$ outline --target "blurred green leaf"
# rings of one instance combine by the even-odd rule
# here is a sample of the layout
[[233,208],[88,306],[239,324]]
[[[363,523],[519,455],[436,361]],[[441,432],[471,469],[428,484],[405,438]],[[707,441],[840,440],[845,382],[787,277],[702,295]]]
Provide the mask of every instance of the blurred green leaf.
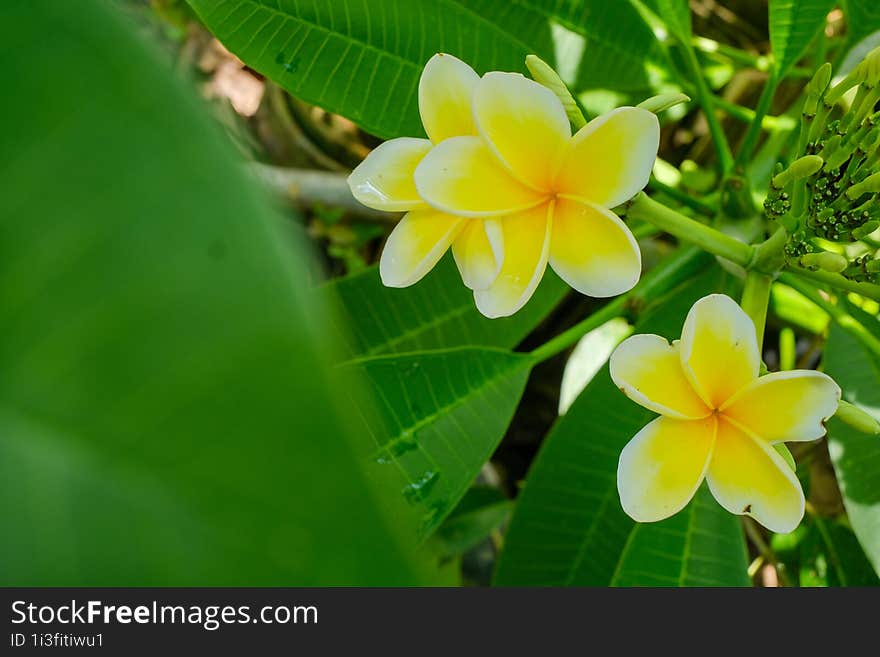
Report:
[[665,22],[670,32],[686,47],[691,48],[690,42],[692,37],[691,15],[688,0],[654,0],[653,4],[655,5],[658,13]]
[[[853,530],[876,571],[880,574],[880,436],[864,434],[833,417],[829,422],[828,438],[829,450]],[[825,371],[836,380],[843,390],[843,398],[880,419],[880,364],[858,340],[835,324],[832,323],[824,357]],[[880,336],[880,324],[877,319],[851,306],[849,312],[874,334]]]
[[374,459],[399,476],[401,495],[421,513],[421,536],[429,535],[458,503],[502,438],[523,392],[533,361],[529,355],[496,349],[460,348],[367,358],[352,361],[342,367],[368,380],[373,392],[372,403],[359,403],[364,431],[373,437],[376,447]]
[[847,41],[852,46],[865,37],[880,30],[880,4],[875,0],[843,0],[844,13],[847,25]]
[[513,502],[503,496],[499,490],[486,486],[476,486],[469,489],[459,504],[440,526],[433,537],[439,545],[439,552],[442,557],[449,558],[462,554],[486,539],[490,533],[507,520],[513,507]]
[[299,98],[351,119],[369,132],[383,138],[423,135],[417,104],[417,85],[423,66],[435,52],[448,52],[464,60],[481,73],[489,70],[526,71],[524,61],[527,54],[534,53],[551,62],[553,57],[550,28],[543,15],[542,3],[481,0],[231,0],[188,0],[204,23],[225,46],[249,66],[262,73]]
[[878,578],[852,530],[840,521],[832,519],[813,516],[810,521],[821,541],[821,549],[824,554],[827,566],[826,583],[831,586],[875,586],[880,585]]
[[827,15],[836,4],[836,0],[769,0],[769,27],[771,44],[774,61],[774,75],[779,79],[783,78],[788,72],[806,52],[811,42],[824,27]]
[[410,551],[411,519],[363,468],[367,447],[346,425],[340,401],[347,384],[332,373],[324,326],[333,321],[306,283],[303,248],[286,231],[257,186],[243,178],[230,144],[199,102],[108,3],[37,0],[0,4],[0,39],[3,43],[5,137],[0,142],[4,196],[0,212],[0,490],[4,503],[4,537],[0,555],[2,585],[248,585],[411,584],[425,581]]
[[472,292],[463,285],[451,255],[447,255],[424,279],[415,285],[401,289],[383,287],[376,265],[354,275],[334,280],[321,287],[321,291],[331,302],[337,298],[341,300],[342,312],[347,321],[339,325],[340,341],[345,343],[347,358],[464,346],[483,346],[513,348],[537,326],[570,289],[549,268],[532,299],[516,315],[501,319],[487,319],[476,310]]
[[551,26],[556,47],[557,67],[562,77],[576,92],[598,89],[626,92],[642,92],[656,87],[668,64],[666,57],[652,30],[635,7],[629,1],[587,0],[511,0],[511,4],[527,6],[542,14]]
[[[496,573],[497,585],[594,585],[599,586],[748,585],[745,545],[739,519],[722,509],[703,486],[687,509],[664,521],[651,524],[635,524],[621,509],[616,484],[616,472],[620,451],[633,435],[655,416],[623,397],[611,380],[606,365],[552,429],[530,471],[519,499]],[[719,288],[721,276],[715,266],[661,300],[636,327],[636,333],[654,333],[678,339],[686,313],[695,300]]]

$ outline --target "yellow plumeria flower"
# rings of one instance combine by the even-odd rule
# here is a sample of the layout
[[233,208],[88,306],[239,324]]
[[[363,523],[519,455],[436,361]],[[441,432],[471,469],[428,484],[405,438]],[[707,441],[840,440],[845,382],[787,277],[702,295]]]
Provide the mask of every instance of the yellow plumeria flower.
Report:
[[380,145],[353,171],[348,180],[353,196],[363,204],[374,209],[407,213],[389,236],[380,260],[380,275],[384,284],[390,287],[404,287],[414,284],[433,268],[450,246],[465,285],[472,289],[485,289],[496,279],[501,266],[501,235],[499,226],[477,219],[470,219],[438,211],[424,202],[415,187],[414,176],[415,169],[432,147],[451,137],[477,134],[471,111],[471,97],[480,78],[471,67],[451,55],[437,54],[428,61],[420,78],[418,96],[421,119],[429,139],[403,138],[392,139]]
[[637,243],[626,226],[610,209],[634,196],[647,182],[659,145],[659,125],[655,114],[639,108],[623,107],[596,118],[572,137],[569,121],[558,98],[544,86],[515,73],[490,72],[481,79],[463,63],[448,55],[438,55],[427,64],[419,86],[419,108],[429,140],[394,139],[377,148],[349,178],[354,195],[367,206],[408,212],[389,238],[379,266],[384,284],[395,286],[411,285],[432,268],[450,245],[466,285],[473,289],[477,308],[488,317],[510,316],[529,301],[548,264],[576,290],[594,297],[612,296],[629,290],[640,277],[641,259]]
[[626,339],[611,356],[610,371],[615,384],[633,401],[661,415],[637,433],[621,452],[616,479],[623,509],[637,522],[659,521],[680,511],[691,499],[705,478],[718,503],[733,514],[748,514],[772,531],[786,533],[796,528],[804,514],[805,499],[797,477],[773,445],[785,441],[812,441],[825,435],[824,421],[836,412],[841,395],[840,387],[827,375],[811,370],[784,371],[759,377],[760,359],[754,323],[731,298],[716,293],[699,300],[691,309],[683,326],[681,340],[670,344],[658,335],[637,335]]

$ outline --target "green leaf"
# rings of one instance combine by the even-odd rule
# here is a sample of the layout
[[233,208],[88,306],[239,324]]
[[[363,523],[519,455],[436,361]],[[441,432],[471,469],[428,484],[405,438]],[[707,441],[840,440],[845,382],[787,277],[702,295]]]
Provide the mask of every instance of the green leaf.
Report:
[[243,175],[232,148],[192,90],[150,49],[110,3],[35,0],[0,4],[0,38],[4,45],[4,123],[11,128],[0,142],[0,167],[5,190],[0,212],[0,491],[4,504],[0,581],[4,586],[80,586],[412,584],[426,581],[409,549],[410,518],[363,465],[368,446],[348,426],[338,396],[348,385],[332,373],[325,327],[332,319],[306,284],[302,244],[295,249],[270,200]]
[[[628,518],[620,506],[616,484],[617,463],[621,449],[654,415],[626,399],[611,381],[606,365],[553,428],[530,471],[519,499],[496,573],[497,585],[728,585],[748,585],[745,548],[739,518],[724,511],[703,488],[686,509],[670,519],[655,524],[637,524]],[[670,339],[679,337],[684,317],[695,300],[718,288],[721,277],[716,266],[670,294],[636,326],[636,333],[657,333]]]
[[500,6],[495,0],[188,0],[203,22],[224,45],[248,65],[283,86],[291,94],[355,121],[369,132],[383,138],[423,135],[417,104],[417,85],[423,66],[435,52],[452,53],[474,67],[479,74],[489,70],[525,71],[524,59],[532,52],[551,62],[553,53],[550,29],[540,7],[524,1]]
[[788,72],[806,52],[811,42],[824,27],[827,15],[836,4],[836,0],[769,0],[769,27],[771,44],[774,61],[774,75],[779,79],[783,78]]
[[[876,571],[880,574],[880,437],[864,434],[833,417],[828,425],[829,450],[853,530]],[[844,399],[858,406],[875,417],[880,419],[880,363],[851,334],[832,323],[823,361],[825,370],[842,387]],[[880,325],[876,319],[856,308],[850,308],[849,312],[874,334],[880,336]]]
[[827,584],[834,586],[879,586],[880,582],[852,530],[840,521],[813,516],[811,522],[820,538],[827,565]]
[[684,46],[690,48],[690,43],[692,35],[691,15],[688,0],[655,0],[654,4],[660,17],[666,22],[666,25],[670,31]]
[[321,287],[322,294],[332,303],[337,297],[341,302],[343,316],[348,320],[341,325],[340,335],[348,358],[464,346],[483,346],[513,348],[536,327],[570,289],[549,268],[535,294],[525,307],[511,317],[491,320],[484,317],[476,310],[472,292],[464,287],[451,255],[447,255],[422,281],[408,288],[387,288],[382,285],[377,267],[371,267],[355,275],[335,280]]
[[499,490],[485,486],[477,486],[469,489],[459,504],[437,530],[433,537],[439,545],[439,550],[442,557],[449,558],[462,554],[486,539],[490,533],[507,520],[513,507],[513,502],[503,496]]
[[667,60],[653,32],[639,12],[630,2],[601,0],[510,0],[510,4],[527,8],[541,14],[551,26],[556,46],[557,67],[564,81],[577,92],[600,89],[624,92],[641,92],[654,88],[656,73],[667,67]]
[[366,432],[372,436],[376,446],[374,459],[399,475],[401,495],[421,514],[421,536],[429,535],[455,506],[494,451],[503,436],[521,396],[534,360],[528,355],[496,349],[460,348],[360,359],[342,366],[369,381],[374,395],[366,403],[356,399]]
[[865,37],[880,30],[880,4],[875,0],[843,0],[844,11],[847,25],[847,43],[853,45]]

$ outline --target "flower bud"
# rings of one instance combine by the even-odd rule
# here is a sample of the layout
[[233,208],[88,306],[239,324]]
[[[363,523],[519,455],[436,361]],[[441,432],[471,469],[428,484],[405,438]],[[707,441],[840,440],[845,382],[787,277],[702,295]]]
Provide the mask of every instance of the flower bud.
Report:
[[832,273],[839,273],[845,270],[849,263],[845,257],[839,254],[825,251],[817,253],[811,253],[803,255],[800,260],[801,265],[809,269],[820,269]]
[[839,419],[853,428],[863,433],[876,435],[880,433],[880,422],[870,414],[858,407],[841,399],[839,403],[838,409],[834,417]]
[[525,63],[535,81],[552,91],[562,103],[568,118],[576,131],[586,124],[586,119],[571,94],[569,90],[556,71],[549,65],[536,55],[531,54],[526,57]]
[[772,184],[775,189],[782,189],[791,182],[812,176],[820,170],[824,163],[823,159],[817,155],[805,155],[794,162],[785,170],[774,176],[772,180]]
[[875,193],[880,192],[880,171],[869,176],[862,181],[849,187],[846,191],[846,196],[851,200],[857,199],[862,195],[868,193]]
[[880,226],[880,220],[875,219],[867,222],[861,226],[852,230],[852,237],[856,240],[860,240],[876,231]]
[[668,93],[654,96],[643,101],[636,106],[647,110],[656,114],[673,107],[679,104],[689,102],[692,98],[682,93]]

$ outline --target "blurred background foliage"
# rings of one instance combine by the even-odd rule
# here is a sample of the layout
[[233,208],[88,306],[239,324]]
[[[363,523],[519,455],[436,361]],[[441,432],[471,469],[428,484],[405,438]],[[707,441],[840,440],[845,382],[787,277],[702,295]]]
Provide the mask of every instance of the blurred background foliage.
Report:
[[[2,110],[17,131],[2,143],[7,194],[0,222],[0,465],[12,531],[0,566],[5,584],[407,584],[416,583],[521,584],[833,586],[877,584],[880,544],[880,442],[834,421],[829,438],[792,449],[810,505],[799,530],[783,537],[723,512],[704,492],[679,516],[655,525],[635,525],[620,510],[614,485],[617,454],[645,417],[615,391],[603,366],[612,348],[634,328],[675,337],[689,303],[710,290],[737,290],[736,278],[708,258],[694,258],[689,275],[668,297],[634,303],[614,325],[601,322],[582,344],[535,366],[523,355],[602,307],[602,302],[571,293],[549,271],[534,299],[516,317],[492,321],[477,314],[448,257],[420,284],[402,291],[382,289],[374,264],[398,216],[365,209],[352,199],[344,178],[382,138],[421,134],[414,91],[423,62],[435,51],[453,52],[478,70],[524,70],[524,56],[534,51],[556,67],[589,116],[666,91],[694,92],[687,54],[671,37],[687,40],[717,103],[721,125],[734,146],[744,139],[767,77],[785,66],[749,176],[762,194],[776,160],[785,161],[800,112],[798,97],[816,65],[828,60],[841,67],[879,40],[880,14],[871,0],[801,3],[821,21],[785,35],[788,57],[772,59],[767,1],[691,0],[688,21],[666,1],[300,0],[295,16],[288,3],[213,0],[118,0],[83,9],[49,1],[6,6],[0,28],[11,57],[10,97],[21,99]],[[827,311],[788,286],[776,284],[763,355],[770,370],[825,366],[854,402],[880,409],[880,363],[859,341],[830,323]],[[653,196],[697,218],[712,214],[719,203],[717,161],[705,114],[693,102],[665,113]],[[634,224],[649,269],[678,250],[674,239]],[[846,306],[880,336],[874,303]],[[405,402],[376,403],[368,391],[396,389]],[[468,391],[430,387],[464,372]],[[213,121],[187,94],[193,85],[209,106]],[[725,229],[748,238],[756,227],[740,223]]]

